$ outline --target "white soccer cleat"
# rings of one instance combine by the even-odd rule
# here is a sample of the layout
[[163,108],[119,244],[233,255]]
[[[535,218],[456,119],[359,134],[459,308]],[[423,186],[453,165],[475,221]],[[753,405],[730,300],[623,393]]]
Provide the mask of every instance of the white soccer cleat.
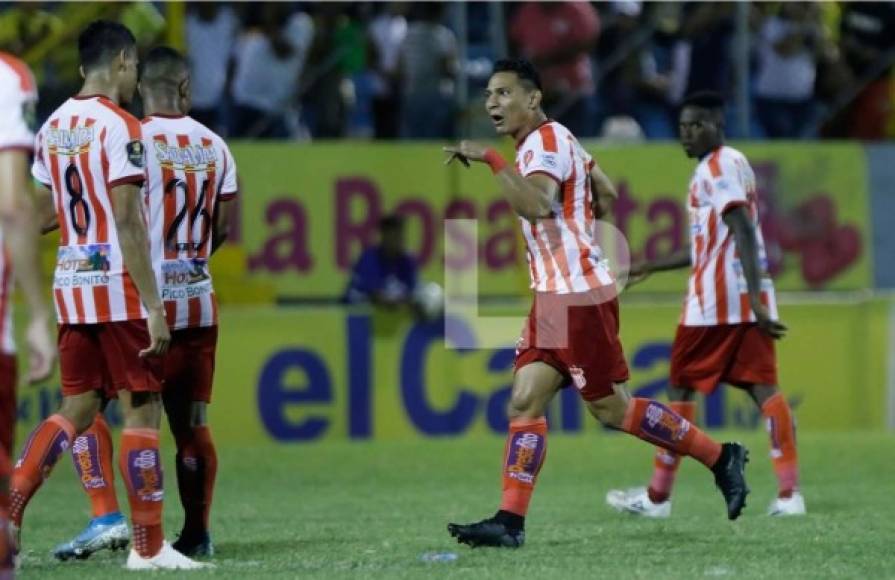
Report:
[[606,500],[607,504],[618,511],[651,518],[666,518],[670,516],[671,512],[671,501],[670,499],[660,503],[655,503],[650,500],[646,488],[640,487],[627,490],[610,490],[606,496]]
[[796,491],[788,498],[775,498],[770,505],[768,511],[768,515],[773,516],[798,516],[807,514],[804,499],[800,492]]
[[210,563],[198,562],[187,557],[177,551],[166,541],[165,541],[160,552],[151,558],[143,558],[136,551],[132,549],[126,563],[125,568],[129,570],[170,570],[174,569],[183,570],[210,568],[215,566]]

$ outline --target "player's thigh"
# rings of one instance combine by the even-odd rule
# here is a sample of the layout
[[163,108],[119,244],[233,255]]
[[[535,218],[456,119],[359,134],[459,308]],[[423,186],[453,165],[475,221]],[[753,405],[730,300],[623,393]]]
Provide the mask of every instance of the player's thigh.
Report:
[[738,325],[711,326],[686,326],[680,325],[677,329],[672,348],[670,367],[670,381],[673,386],[683,389],[699,391],[704,394],[710,394],[715,390],[734,361],[740,339]]
[[163,357],[153,357],[141,358],[139,352],[150,344],[150,338],[145,320],[129,320],[102,324],[99,337],[103,358],[112,382],[116,390],[126,390],[132,392],[160,393],[162,388],[164,361]]
[[776,392],[777,378],[777,363],[774,340],[754,324],[740,326],[740,335],[732,364],[725,374],[723,380],[733,385],[746,388],[759,405]]
[[83,394],[93,390],[102,389],[108,382],[108,375],[102,347],[99,336],[101,325],[78,325],[60,324],[57,343],[58,348],[62,396],[66,397]]
[[528,418],[534,418],[542,416],[546,411],[547,406],[563,382],[563,376],[559,370],[547,363],[539,360],[534,360],[518,368],[515,373],[508,412],[511,418],[523,417]]

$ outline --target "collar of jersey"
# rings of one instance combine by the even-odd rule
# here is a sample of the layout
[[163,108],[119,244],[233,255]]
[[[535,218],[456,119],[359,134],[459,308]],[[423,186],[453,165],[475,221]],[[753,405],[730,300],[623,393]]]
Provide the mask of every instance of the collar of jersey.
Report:
[[524,143],[527,138],[533,133],[538,130],[545,125],[554,121],[548,117],[547,119],[538,125],[534,128],[528,133],[516,142],[516,150],[519,150]]

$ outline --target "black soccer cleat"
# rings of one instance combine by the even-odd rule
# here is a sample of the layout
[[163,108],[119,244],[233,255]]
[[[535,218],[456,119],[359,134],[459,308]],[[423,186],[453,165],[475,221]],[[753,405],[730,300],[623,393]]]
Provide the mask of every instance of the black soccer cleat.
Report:
[[458,543],[466,544],[473,548],[480,547],[520,548],[524,543],[525,537],[524,529],[511,527],[500,521],[495,516],[475,523],[467,524],[448,524],[448,530],[452,537],[456,537]]
[[214,556],[215,550],[209,534],[206,532],[189,534],[191,533],[181,532],[180,537],[171,545],[175,550],[188,557],[210,557]]
[[744,471],[745,465],[748,461],[748,451],[741,443],[723,443],[721,455],[712,469],[715,475],[715,483],[722,493],[727,505],[728,519],[733,520],[738,518],[741,512],[746,506],[746,498],[750,491],[746,483]]

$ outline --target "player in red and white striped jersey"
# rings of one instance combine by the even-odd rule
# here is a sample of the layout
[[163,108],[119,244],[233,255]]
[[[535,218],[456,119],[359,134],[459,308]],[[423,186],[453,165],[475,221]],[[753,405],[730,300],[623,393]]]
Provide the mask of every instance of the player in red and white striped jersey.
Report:
[[[145,56],[141,69],[140,91],[146,116],[142,122],[142,137],[146,153],[144,193],[153,265],[172,332],[172,342],[165,359],[163,402],[177,446],[177,480],[186,521],[174,548],[186,555],[213,556],[208,524],[217,465],[216,452],[207,423],[206,407],[211,398],[217,336],[217,307],[207,260],[226,235],[227,202],[237,195],[236,165],[228,147],[218,135],[185,114],[190,107],[189,66],[185,58],[172,48],[156,47]],[[57,547],[54,553],[60,559],[83,558],[100,549],[113,547],[104,537],[115,535],[114,529],[96,529],[96,521],[116,522],[120,517],[111,474],[101,466],[111,465],[112,445],[107,424],[101,418],[75,442],[74,450],[84,449],[85,453],[73,453],[73,460],[92,503],[93,519],[81,535]]]
[[25,63],[8,53],[0,52],[0,249],[0,359],[0,577],[11,573],[12,549],[7,544],[6,514],[8,507],[8,479],[11,473],[10,455],[12,454],[16,419],[16,394],[17,372],[12,323],[12,286],[14,265],[16,279],[21,287],[29,310],[30,319],[26,334],[30,359],[29,380],[33,382],[45,379],[52,371],[56,350],[49,331],[50,312],[42,286],[38,261],[38,228],[30,193],[31,187],[28,172],[28,164],[34,141],[31,123],[37,98],[37,91],[33,76]]
[[32,175],[46,186],[61,231],[54,286],[59,332],[59,346],[63,402],[59,411],[40,424],[32,433],[15,468],[12,483],[11,521],[20,527],[25,508],[62,453],[93,421],[105,396],[119,395],[125,419],[119,465],[128,491],[135,542],[126,566],[132,569],[201,567],[175,551],[164,540],[161,523],[163,491],[158,433],[161,411],[161,357],[167,350],[170,335],[152,267],[140,188],[144,180],[144,152],[140,122],[119,106],[131,101],[137,82],[136,40],[126,27],[110,21],[94,21],[81,33],[78,42],[84,84],[78,95],[65,102],[50,117],[38,133]]
[[[770,515],[804,515],[805,503],[798,489],[798,467],[794,421],[790,407],[777,386],[777,365],[773,340],[783,336],[787,328],[779,322],[773,284],[767,272],[767,260],[759,220],[754,172],[743,154],[724,144],[722,99],[716,94],[703,93],[690,96],[682,107],[679,121],[680,139],[687,156],[700,159],[689,185],[687,203],[690,219],[690,248],[677,254],[632,268],[632,282],[656,271],[691,266],[691,272],[682,317],[673,343],[669,395],[671,407],[691,421],[695,415],[694,392],[712,393],[722,381],[746,389],[766,418],[771,444],[771,455],[778,480],[778,497],[771,503]],[[619,510],[662,518],[670,515],[670,496],[681,457],[659,448],[655,461],[655,471],[649,487],[610,491],[606,500]]]
[[517,348],[514,379],[509,406],[509,434],[505,450],[502,503],[496,516],[473,524],[448,524],[449,532],[461,542],[474,546],[519,547],[524,541],[524,520],[536,480],[546,455],[546,408],[560,387],[571,384],[576,387],[590,412],[604,425],[624,431],[674,451],[693,456],[713,470],[726,502],[729,519],[738,517],[748,493],[742,471],[747,452],[739,444],[719,444],[671,410],[654,401],[630,397],[625,386],[629,373],[618,335],[619,318],[615,284],[593,234],[594,208],[616,195],[613,186],[567,128],[546,118],[541,106],[542,91],[538,74],[527,61],[498,61],[486,90],[486,107],[499,134],[512,136],[517,144],[516,167],[511,169],[495,150],[467,141],[446,149],[452,160],[485,162],[490,166],[501,189],[518,215],[527,243],[535,301]]

